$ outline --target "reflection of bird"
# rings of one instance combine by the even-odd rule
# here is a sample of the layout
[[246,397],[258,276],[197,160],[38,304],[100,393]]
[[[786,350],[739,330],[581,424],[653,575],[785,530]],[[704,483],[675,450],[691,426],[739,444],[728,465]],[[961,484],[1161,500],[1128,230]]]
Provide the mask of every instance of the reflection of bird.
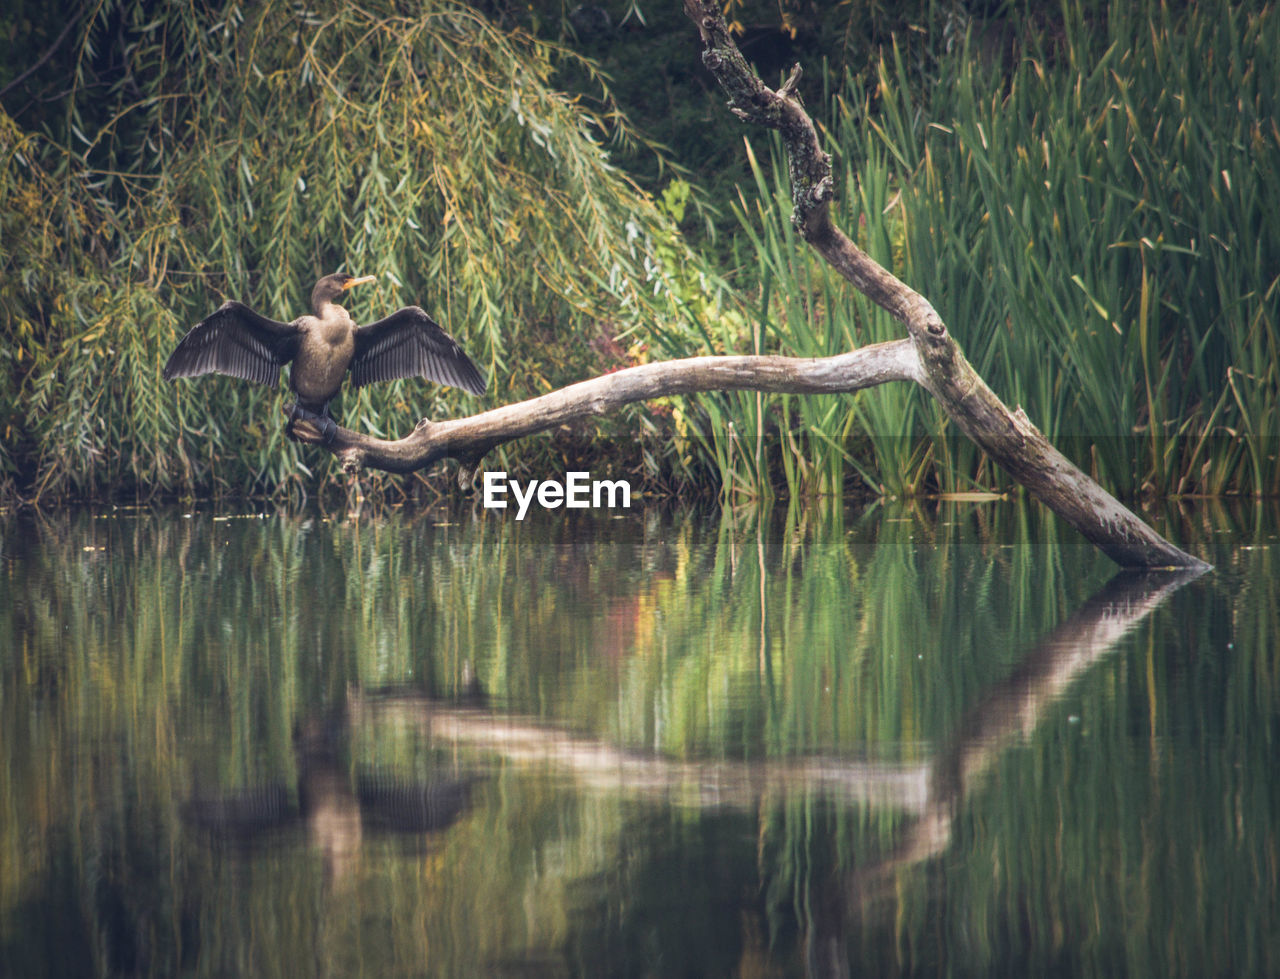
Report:
[[347,289],[376,279],[337,273],[319,279],[311,295],[312,315],[304,315],[287,324],[264,317],[240,302],[229,301],[187,333],[167,361],[162,375],[168,380],[217,372],[268,386],[277,384],[280,366],[292,362],[289,384],[298,397],[290,418],[309,417],[319,425],[327,443],[332,440],[337,427],[327,411],[350,367],[353,385],[418,376],[480,395],[487,389],[484,377],[452,337],[418,306],[405,307],[370,325],[359,327],[337,301]]
[[247,846],[269,842],[272,833],[305,823],[314,830],[316,822],[334,823],[334,812],[357,821],[351,833],[358,838],[363,828],[395,834],[427,834],[442,831],[460,818],[469,805],[472,789],[483,777],[476,775],[411,783],[384,775],[361,775],[356,778],[354,792],[346,773],[328,765],[316,765],[314,759],[300,771],[295,805],[287,783],[275,782],[218,796],[198,796],[185,804],[184,819],[228,841]]
[[334,879],[346,877],[354,865],[367,832],[417,838],[444,831],[460,819],[470,805],[472,789],[482,776],[471,774],[456,778],[442,777],[423,782],[407,782],[388,775],[359,775],[352,786],[350,771],[339,759],[339,742],[344,732],[345,716],[337,713],[311,719],[302,726],[295,739],[298,775],[295,804],[288,784],[276,782],[217,796],[196,796],[183,806],[183,820],[208,832],[213,838],[231,846],[251,848],[283,842],[288,831],[304,827],[310,844],[323,856],[327,870]]

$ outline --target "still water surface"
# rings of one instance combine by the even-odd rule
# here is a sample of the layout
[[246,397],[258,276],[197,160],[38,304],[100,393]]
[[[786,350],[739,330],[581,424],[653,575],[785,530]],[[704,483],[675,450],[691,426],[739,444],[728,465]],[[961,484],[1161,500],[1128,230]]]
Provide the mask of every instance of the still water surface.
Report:
[[1280,975],[1280,595],[1276,509],[1204,510],[1159,528],[1218,567],[1203,578],[1123,574],[1039,508],[1002,504],[812,513],[635,513],[619,519],[552,513],[523,521],[468,512],[403,511],[360,516],[136,509],[0,517],[0,975],[229,976],[987,974]]

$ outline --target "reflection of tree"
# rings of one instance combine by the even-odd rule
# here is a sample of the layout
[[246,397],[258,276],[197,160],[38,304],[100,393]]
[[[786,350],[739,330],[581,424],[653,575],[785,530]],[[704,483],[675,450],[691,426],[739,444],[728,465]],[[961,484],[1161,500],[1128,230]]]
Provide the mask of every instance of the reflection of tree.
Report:
[[1201,571],[1173,572],[1120,572],[1026,655],[1011,675],[993,687],[970,709],[930,765],[928,800],[917,822],[905,832],[890,858],[874,869],[877,875],[935,856],[949,844],[952,818],[959,802],[970,793],[1007,747],[1028,737],[1043,720],[1046,710],[1091,666],[1179,588],[1205,573]]
[[997,686],[967,715],[943,751],[928,762],[907,766],[817,758],[747,762],[724,760],[676,761],[612,746],[596,739],[571,734],[526,718],[500,715],[481,709],[450,706],[409,690],[357,697],[358,709],[398,715],[415,723],[436,740],[497,754],[516,764],[540,764],[565,773],[591,788],[667,796],[678,803],[754,807],[766,791],[801,789],[922,815],[968,791],[975,778],[988,768],[1014,735],[1026,736],[1037,726],[1043,713],[1078,676],[1182,585],[1202,575],[1201,571],[1119,573],[1028,654],[1011,676]]
[[845,915],[887,893],[896,873],[943,853],[950,844],[955,814],[1008,747],[1027,739],[1066,690],[1168,597],[1203,572],[1177,572],[1122,572],[1113,578],[1022,658],[1017,668],[970,709],[932,758],[913,766],[848,761],[831,758],[773,759],[756,762],[725,760],[680,761],[624,749],[527,719],[444,704],[414,692],[396,691],[357,697],[355,709],[394,716],[414,724],[432,740],[496,755],[515,766],[539,766],[591,790],[639,795],[682,806],[755,808],[765,799],[800,793],[906,814],[907,820],[890,852],[876,864],[860,866],[838,884],[827,903],[829,915],[815,927],[838,929]]
[[323,857],[327,877],[336,883],[345,880],[356,865],[366,832],[418,837],[441,832],[457,821],[469,806],[471,789],[478,777],[443,777],[423,782],[409,782],[381,774],[352,776],[338,756],[352,718],[342,709],[303,722],[295,739],[298,774],[296,801],[285,782],[274,782],[218,796],[197,796],[188,801],[183,810],[184,820],[209,832],[213,838],[236,847],[252,848],[277,844],[288,839],[288,831],[304,827],[309,844]]

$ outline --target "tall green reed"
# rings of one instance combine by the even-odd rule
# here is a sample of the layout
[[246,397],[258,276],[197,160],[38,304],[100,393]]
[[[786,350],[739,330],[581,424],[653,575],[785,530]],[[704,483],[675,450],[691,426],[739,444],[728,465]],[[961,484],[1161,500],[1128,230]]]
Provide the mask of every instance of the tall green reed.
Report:
[[[1274,126],[1280,21],[1273,11],[1243,12],[1225,4],[1196,5],[1176,15],[1163,5],[1149,3],[1110,12],[1104,32],[1069,16],[1061,51],[1032,47],[1007,73],[966,50],[941,62],[939,82],[923,108],[914,106],[901,62],[882,63],[872,133],[892,153],[906,227],[907,269],[913,283],[934,300],[975,364],[1006,400],[1023,406],[1034,422],[1107,485],[1122,494],[1275,493],[1280,487],[1276,441],[1280,238],[1262,217],[1280,207],[1280,186],[1272,164],[1280,153],[1280,133]],[[835,126],[839,144],[856,153],[873,138],[843,114]],[[978,471],[976,450],[952,452],[953,478]]]
[[[830,140],[844,181],[836,218],[863,247],[933,301],[978,370],[1009,405],[1018,405],[1079,464],[1121,496],[1280,492],[1280,236],[1268,216],[1280,212],[1280,132],[1275,125],[1280,56],[1280,20],[1274,10],[1244,11],[1220,2],[1178,11],[1150,2],[1108,12],[1104,29],[1077,4],[1066,8],[1062,38],[1044,42],[1024,39],[1020,58],[1008,68],[967,44],[939,57],[927,92],[894,48],[880,64],[873,87],[851,78],[830,101]],[[805,487],[790,475],[827,468],[826,486],[837,485],[842,460],[877,491],[894,495],[1007,485],[970,442],[953,434],[940,411],[902,384],[839,399],[800,399],[776,410],[803,433],[779,448],[792,492]],[[770,283],[765,346],[802,356],[822,356],[853,345],[902,335],[900,328],[812,265],[786,222],[789,204],[776,140],[770,180],[757,165],[754,195],[741,206],[744,249],[756,280]]]
[[[751,199],[741,192],[737,210],[742,235],[738,262],[745,267],[752,263],[762,283],[756,345],[767,344],[768,350],[800,357],[824,357],[900,335],[889,317],[851,289],[805,246],[788,219],[790,193],[781,143],[776,137],[771,143],[768,173],[748,147],[755,192]],[[778,396],[767,401],[772,416],[766,448],[776,456],[789,495],[842,494],[847,479],[859,478],[876,493],[907,496],[916,491],[923,469],[917,443],[911,437],[920,427],[921,393],[907,386],[895,385],[847,396],[823,397]],[[882,153],[879,159],[868,160],[858,177],[848,170],[835,215],[841,226],[855,230],[861,244],[880,262],[893,267],[901,229],[886,213],[887,173]],[[880,465],[866,464],[868,446]]]

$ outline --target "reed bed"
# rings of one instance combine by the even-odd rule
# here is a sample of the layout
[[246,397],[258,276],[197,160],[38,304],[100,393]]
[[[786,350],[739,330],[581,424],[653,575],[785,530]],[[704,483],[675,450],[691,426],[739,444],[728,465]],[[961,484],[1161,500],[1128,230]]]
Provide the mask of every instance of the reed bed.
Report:
[[[1027,39],[1005,60],[966,44],[938,58],[935,82],[923,88],[895,50],[886,54],[870,87],[853,78],[828,98],[830,142],[843,183],[837,218],[868,251],[932,300],[979,371],[1010,405],[1018,405],[1079,464],[1119,495],[1276,495],[1280,490],[1280,234],[1280,130],[1276,126],[1280,56],[1280,19],[1272,6],[1247,11],[1221,1],[1178,9],[1147,1],[1099,14],[1087,5],[1066,4],[1063,36],[1039,44]],[[858,479],[882,495],[1005,489],[1009,484],[921,393],[898,386],[839,399],[742,401],[738,428],[774,432],[787,493],[827,492]],[[813,264],[790,229],[785,167],[775,140],[770,168],[753,164],[757,184],[741,203],[744,278],[761,281],[759,329],[765,348],[808,357],[900,335],[900,328]],[[733,484],[748,484],[752,474],[741,464]]]

